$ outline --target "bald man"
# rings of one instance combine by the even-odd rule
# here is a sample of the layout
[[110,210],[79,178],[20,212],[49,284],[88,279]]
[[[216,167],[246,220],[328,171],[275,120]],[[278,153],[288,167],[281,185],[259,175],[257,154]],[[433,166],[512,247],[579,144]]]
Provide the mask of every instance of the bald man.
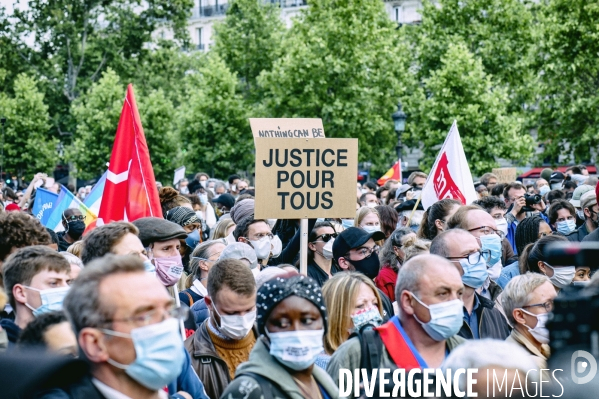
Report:
[[[426,254],[412,258],[400,268],[395,292],[400,313],[378,328],[363,332],[361,337],[352,338],[339,347],[330,360],[327,371],[338,386],[340,369],[360,369],[361,359],[361,338],[370,342],[382,341],[379,365],[372,365],[373,368],[407,369],[418,368],[438,368],[453,349],[465,340],[457,335],[463,323],[463,306],[462,297],[464,289],[459,271],[451,262],[439,256]],[[443,317],[443,322],[439,324],[439,316]]]

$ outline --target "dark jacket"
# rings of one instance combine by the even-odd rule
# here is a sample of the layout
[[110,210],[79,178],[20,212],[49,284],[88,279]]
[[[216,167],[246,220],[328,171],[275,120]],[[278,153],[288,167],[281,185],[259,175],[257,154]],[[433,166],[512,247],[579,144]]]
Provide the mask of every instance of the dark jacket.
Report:
[[[204,385],[207,395],[211,398],[219,398],[231,381],[227,364],[217,353],[213,343],[207,330],[209,320],[205,320],[198,328],[195,333],[185,341],[185,347],[191,357],[191,365]],[[258,330],[254,327],[253,333],[258,337]]]
[[195,321],[197,327],[199,328],[204,321],[210,317],[210,312],[203,298],[191,306],[191,311]]
[[583,240],[585,242],[598,242],[599,240],[599,228],[597,229],[587,235]]
[[[190,307],[195,303],[203,299],[203,297],[192,290],[191,289],[187,289],[178,293],[180,301]],[[190,299],[190,295],[191,297],[191,302]]]
[[9,346],[14,345],[17,341],[21,332],[21,328],[15,324],[13,320],[7,318],[0,320],[0,327],[6,331],[7,337],[9,342]]
[[[479,328],[479,335],[480,339],[488,338],[501,340],[505,340],[510,334],[511,330],[504,317],[499,310],[494,307],[494,302],[476,293],[475,294],[480,302],[480,306],[475,310],[477,317]],[[473,334],[471,328],[465,320],[458,334],[460,336],[467,339],[473,339]]]
[[[258,399],[266,397],[261,386],[249,373],[259,376],[272,390],[272,397],[275,399],[305,399],[305,397],[285,367],[284,367],[274,358],[270,355],[268,346],[263,337],[257,340],[249,360],[238,367],[235,374],[235,378],[225,391],[221,397],[228,399]],[[312,374],[319,386],[323,388],[331,399],[339,399],[338,385],[334,384],[330,377],[325,371],[318,367],[313,367]]]
[[67,250],[70,245],[72,245],[72,243],[68,243],[64,238],[64,237],[66,233],[64,231],[62,232],[57,233],[58,241],[58,248],[60,252],[63,252]]
[[93,384],[91,380],[91,376],[88,375],[77,382],[61,389],[58,388],[47,391],[37,397],[40,399],[78,399],[82,398],[89,399],[106,399]]
[[565,236],[571,242],[582,242],[585,237],[589,235],[589,233],[586,227],[586,224],[583,224],[576,230]]

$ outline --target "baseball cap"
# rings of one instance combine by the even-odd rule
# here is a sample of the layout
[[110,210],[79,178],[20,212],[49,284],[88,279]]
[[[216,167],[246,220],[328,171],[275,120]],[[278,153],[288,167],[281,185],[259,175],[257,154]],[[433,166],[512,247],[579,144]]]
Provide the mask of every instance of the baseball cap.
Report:
[[589,185],[581,185],[574,190],[572,198],[569,201],[574,207],[579,208],[581,207],[581,197],[586,193],[590,191],[594,191],[594,187],[593,187]]
[[176,238],[183,239],[187,238],[187,234],[181,226],[173,222],[161,218],[153,217],[144,217],[131,222],[139,229],[139,237],[144,247],[148,247],[151,243],[167,241]]
[[335,261],[347,254],[351,249],[360,247],[372,238],[372,239],[376,241],[385,239],[385,235],[380,231],[369,233],[362,229],[357,227],[349,227],[338,235],[333,244],[333,254]]
[[[415,205],[416,205],[417,200],[413,199],[412,200],[406,201],[396,206],[395,208],[398,213],[404,211],[411,211],[413,210]],[[424,210],[422,203],[420,202],[417,207],[416,210]]]
[[225,193],[212,200],[213,203],[219,203],[230,209],[235,205],[235,199],[231,194]]
[[582,209],[589,208],[597,204],[597,200],[596,195],[594,190],[587,192],[581,196],[580,202],[580,206]]
[[249,262],[250,269],[256,269],[258,264],[257,256],[254,249],[250,245],[243,243],[239,242],[235,242],[226,246],[219,256],[218,260],[227,259],[235,259]]
[[394,198],[398,199],[400,195],[404,194],[405,193],[411,189],[413,189],[413,187],[411,185],[407,184],[402,184],[396,191],[396,197]]
[[558,171],[554,171],[550,176],[549,181],[550,183],[555,182],[559,182],[563,181],[565,177],[563,173]]

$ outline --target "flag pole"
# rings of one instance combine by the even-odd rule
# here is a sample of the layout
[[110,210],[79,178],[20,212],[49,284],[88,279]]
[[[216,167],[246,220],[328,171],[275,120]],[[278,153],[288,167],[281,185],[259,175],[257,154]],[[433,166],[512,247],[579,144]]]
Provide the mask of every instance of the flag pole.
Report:
[[419,196],[413,209],[407,222],[407,226],[410,226],[410,223],[413,216],[417,208],[420,203],[421,196]]

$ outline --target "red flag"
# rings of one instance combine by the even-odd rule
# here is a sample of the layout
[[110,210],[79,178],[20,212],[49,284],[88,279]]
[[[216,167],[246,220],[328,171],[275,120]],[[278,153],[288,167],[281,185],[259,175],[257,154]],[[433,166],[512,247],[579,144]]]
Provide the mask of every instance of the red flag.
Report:
[[100,209],[98,225],[121,220],[132,221],[147,216],[162,217],[162,213],[154,175],[149,153],[134,96],[133,87],[129,84],[126,97],[120,118],[113,147]]
[[401,184],[401,178],[400,161],[397,161],[382,177],[377,180],[377,184],[380,186],[384,185],[387,181],[392,179],[395,180],[399,181]]

